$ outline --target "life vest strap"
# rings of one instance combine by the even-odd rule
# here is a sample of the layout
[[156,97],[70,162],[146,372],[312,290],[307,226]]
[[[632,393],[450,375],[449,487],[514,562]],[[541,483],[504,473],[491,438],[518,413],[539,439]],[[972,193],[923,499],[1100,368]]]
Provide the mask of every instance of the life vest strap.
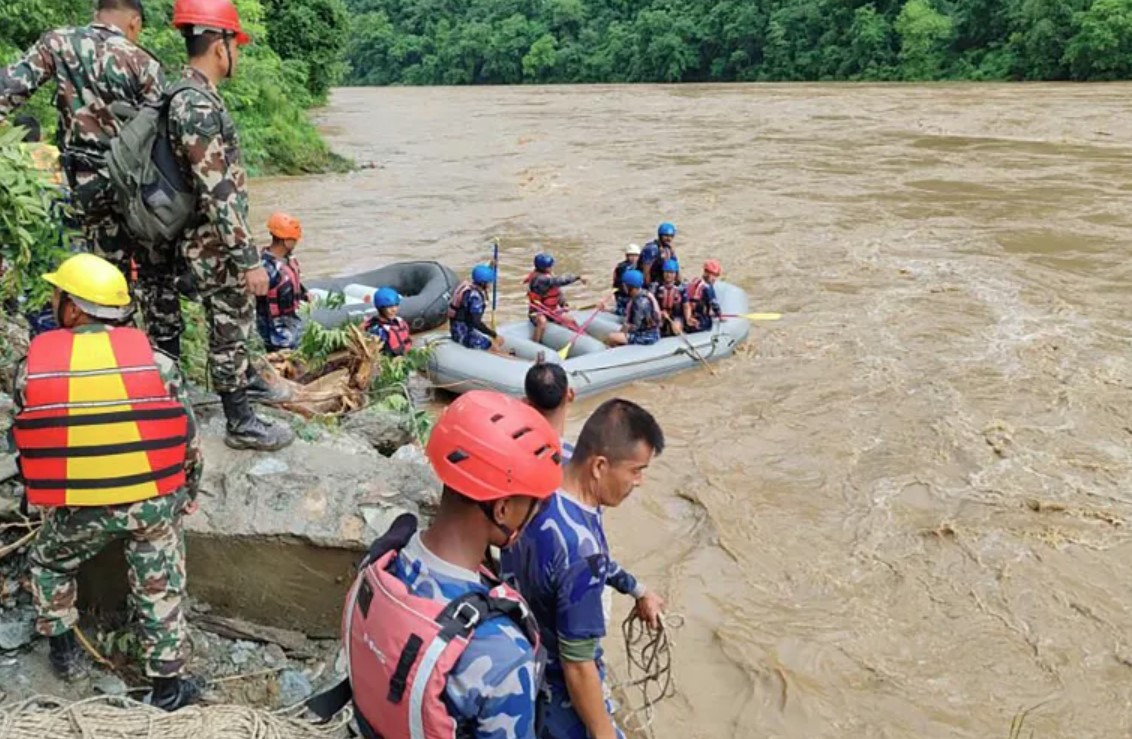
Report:
[[390,680],[387,698],[391,703],[396,704],[402,700],[407,685],[408,675],[419,654],[424,642],[418,634],[411,634],[400,656],[394,673]]
[[43,489],[47,490],[68,489],[94,490],[112,488],[126,487],[156,481],[179,474],[184,470],[183,462],[168,467],[128,476],[122,476],[110,478],[98,478],[61,479],[55,480],[49,479],[25,480],[25,487],[29,490]]
[[50,458],[79,458],[103,456],[136,452],[161,450],[187,444],[188,436],[180,436],[103,445],[29,448],[19,450],[21,456],[27,459]]
[[153,397],[115,399],[99,401],[71,401],[25,407],[24,412],[33,412],[77,408],[89,408],[112,407],[126,405],[160,403],[169,402],[173,399],[168,396],[152,396]]
[[[14,422],[14,427],[23,430],[34,430],[48,428],[60,428],[112,424],[135,421],[165,420],[179,418],[186,415],[185,409],[178,404],[174,407],[155,409],[144,409],[95,414],[30,418],[17,416]],[[130,400],[116,401],[119,406],[136,401]],[[27,410],[43,410],[43,407]]]
[[160,372],[160,368],[155,365],[139,365],[141,366],[113,367],[100,369],[69,371],[63,371],[28,374],[27,380],[79,377],[87,377],[148,372]]

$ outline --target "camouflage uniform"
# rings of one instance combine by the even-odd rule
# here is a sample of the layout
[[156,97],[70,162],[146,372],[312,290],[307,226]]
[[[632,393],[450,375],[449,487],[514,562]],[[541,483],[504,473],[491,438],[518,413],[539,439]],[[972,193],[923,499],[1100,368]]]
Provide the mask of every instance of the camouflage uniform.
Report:
[[184,75],[196,88],[176,96],[170,106],[169,133],[176,156],[190,174],[198,195],[198,224],[186,231],[181,247],[205,310],[209,329],[210,366],[214,390],[223,393],[243,389],[247,382],[248,355],[247,344],[254,322],[255,302],[247,292],[244,273],[260,266],[259,255],[253,243],[247,221],[248,203],[245,172],[240,161],[239,141],[227,110],[213,85],[201,72],[190,68]]
[[[194,417],[176,363],[166,355],[155,351],[156,363],[170,395],[181,401],[188,414],[186,469],[186,486],[173,494],[124,505],[44,508],[43,523],[30,552],[32,594],[38,614],[35,630],[46,636],[60,635],[78,623],[76,575],[80,566],[116,540],[124,539],[132,608],[140,618],[141,631],[146,651],[146,673],[152,677],[168,677],[183,674],[187,655],[187,634],[182,605],[185,588],[185,551],[181,517],[184,508],[195,495],[203,470],[201,450]],[[21,361],[16,370],[13,415],[23,409],[26,384],[26,363]],[[102,325],[94,324],[74,329],[79,332],[105,331]]]
[[22,105],[37,89],[53,79],[57,86],[55,100],[59,117],[58,140],[77,218],[81,226],[86,249],[105,257],[128,275],[133,249],[129,235],[115,213],[115,203],[103,158],[110,139],[118,134],[120,124],[110,110],[110,104],[120,101],[134,107],[160,101],[165,84],[159,61],[127,39],[117,27],[96,23],[88,26],[47,31],[20,60],[0,71],[0,121]]

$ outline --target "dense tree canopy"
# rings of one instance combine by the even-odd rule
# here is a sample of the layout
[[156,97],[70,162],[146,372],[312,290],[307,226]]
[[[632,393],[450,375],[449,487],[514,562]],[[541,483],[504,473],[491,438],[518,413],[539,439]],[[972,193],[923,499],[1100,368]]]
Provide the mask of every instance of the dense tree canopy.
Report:
[[1128,78],[1132,73],[1132,0],[730,0],[345,0],[353,17],[345,54],[351,84],[503,84],[529,82],[658,82],[761,80],[909,80],[964,79],[1075,80]]
[[[220,87],[239,127],[245,158],[253,171],[310,172],[336,167],[341,161],[333,156],[306,117],[305,108],[323,101],[329,86],[337,82],[344,69],[340,56],[348,23],[345,7],[337,0],[236,0],[243,24],[256,41],[241,57],[236,76]],[[0,5],[0,64],[13,61],[47,29],[91,22],[91,0],[1,0]],[[186,61],[183,38],[170,24],[173,0],[145,0],[147,23],[141,43],[162,61],[168,77],[176,79]],[[50,99],[50,88],[37,94],[27,109],[38,117],[46,131],[52,131],[55,118]],[[280,36],[277,50],[274,35]]]

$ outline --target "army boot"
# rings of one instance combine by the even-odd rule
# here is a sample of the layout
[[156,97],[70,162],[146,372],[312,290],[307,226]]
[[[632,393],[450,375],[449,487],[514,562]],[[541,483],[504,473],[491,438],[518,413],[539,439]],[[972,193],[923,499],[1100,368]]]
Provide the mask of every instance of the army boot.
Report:
[[294,440],[294,432],[286,425],[261,419],[251,410],[246,391],[241,389],[236,391],[221,394],[221,400],[227,421],[225,441],[226,445],[235,449],[247,449],[263,451],[276,451],[290,445]]

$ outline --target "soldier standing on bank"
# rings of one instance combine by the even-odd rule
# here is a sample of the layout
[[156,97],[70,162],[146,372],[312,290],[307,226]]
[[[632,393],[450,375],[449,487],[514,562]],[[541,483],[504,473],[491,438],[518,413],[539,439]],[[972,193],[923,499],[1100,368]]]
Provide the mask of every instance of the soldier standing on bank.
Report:
[[69,681],[86,675],[90,666],[74,632],[78,621],[76,576],[80,566],[116,540],[124,540],[132,607],[138,616],[146,658],[145,671],[154,683],[148,702],[169,712],[196,701],[201,690],[195,681],[185,679],[187,637],[183,606],[186,579],[182,516],[195,508],[194,498],[203,470],[193,414],[185,396],[176,362],[152,349],[144,332],[123,325],[130,317],[130,298],[125,277],[109,262],[92,254],[77,254],[43,278],[55,287],[51,305],[60,328],[38,335],[30,344],[27,357],[17,366],[13,397],[16,413],[11,431],[29,503],[43,509],[43,524],[30,550],[32,595],[37,612],[36,631],[50,638],[49,662],[60,677]]
[[98,0],[94,22],[87,26],[54,30],[44,34],[18,61],[0,71],[0,122],[24,103],[39,88],[53,79],[57,86],[55,101],[58,112],[58,140],[64,173],[72,194],[72,201],[87,249],[103,256],[127,275],[133,254],[132,241],[116,212],[116,204],[104,162],[110,139],[119,133],[119,123],[109,108],[116,101],[134,107],[161,101],[165,82],[159,62],[136,43],[142,29],[145,14],[140,0]]
[[230,447],[273,451],[292,443],[295,434],[288,426],[259,419],[251,409],[248,399],[249,364],[248,343],[254,324],[255,306],[253,296],[266,296],[270,281],[251,239],[245,171],[241,165],[239,143],[231,118],[215,86],[235,72],[241,46],[250,40],[241,27],[235,6],[228,0],[176,0],[172,21],[185,37],[189,61],[183,80],[177,84],[192,86],[174,97],[170,104],[168,130],[175,156],[193,183],[198,197],[198,219],[186,232],[181,248],[205,309],[209,330],[209,359],[213,385],[221,398],[227,422],[226,442]]

